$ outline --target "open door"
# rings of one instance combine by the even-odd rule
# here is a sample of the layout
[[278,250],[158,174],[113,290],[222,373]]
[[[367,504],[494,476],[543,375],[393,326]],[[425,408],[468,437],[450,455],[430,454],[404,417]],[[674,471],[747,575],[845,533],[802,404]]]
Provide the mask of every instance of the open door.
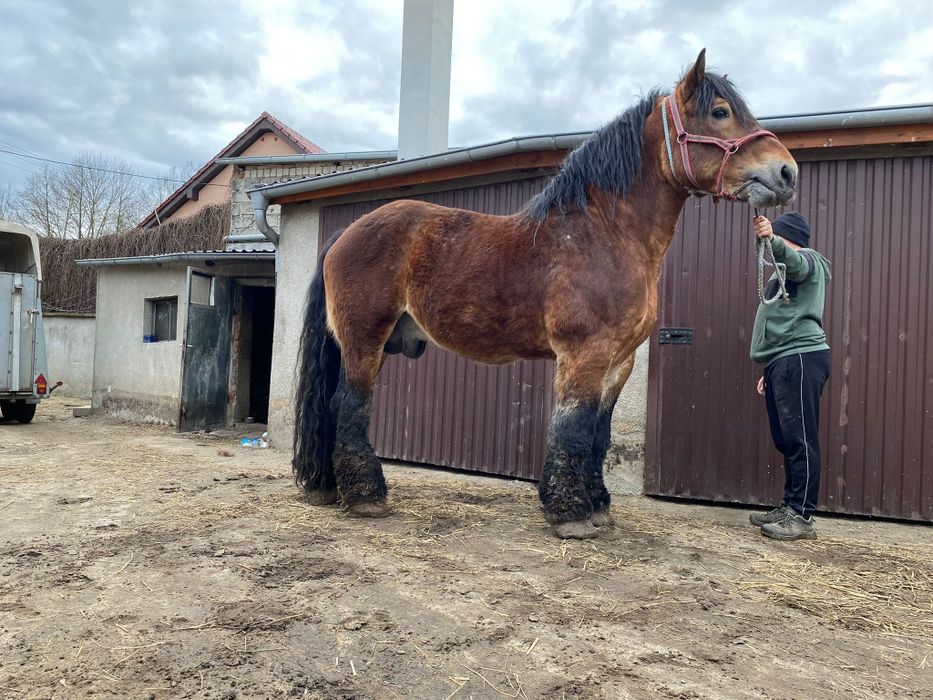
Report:
[[186,431],[213,429],[226,427],[229,372],[231,348],[231,278],[205,273],[188,267],[187,323],[183,359],[183,378],[179,430]]

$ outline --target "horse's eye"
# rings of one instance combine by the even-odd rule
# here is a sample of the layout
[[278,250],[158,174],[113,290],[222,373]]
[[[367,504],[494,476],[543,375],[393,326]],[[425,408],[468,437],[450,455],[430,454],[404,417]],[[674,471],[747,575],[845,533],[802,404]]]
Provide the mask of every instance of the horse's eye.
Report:
[[712,112],[712,116],[717,119],[725,119],[729,117],[729,113],[726,109],[722,108],[717,108]]

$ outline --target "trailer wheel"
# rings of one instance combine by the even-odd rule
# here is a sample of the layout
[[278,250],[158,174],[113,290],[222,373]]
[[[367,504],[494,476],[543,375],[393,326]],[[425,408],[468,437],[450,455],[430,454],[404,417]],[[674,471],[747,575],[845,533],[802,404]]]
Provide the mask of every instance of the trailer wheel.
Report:
[[14,405],[12,417],[20,423],[26,424],[33,420],[36,410],[37,404],[28,404],[18,400]]
[[15,402],[10,400],[2,400],[0,403],[0,415],[5,419],[10,420],[14,420]]

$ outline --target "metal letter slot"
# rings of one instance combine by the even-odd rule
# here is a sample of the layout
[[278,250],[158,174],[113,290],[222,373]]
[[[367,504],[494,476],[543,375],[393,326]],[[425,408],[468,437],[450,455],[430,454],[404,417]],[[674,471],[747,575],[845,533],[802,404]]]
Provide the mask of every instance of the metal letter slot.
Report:
[[694,332],[692,328],[661,328],[659,332],[659,344],[688,345],[692,344],[693,340]]

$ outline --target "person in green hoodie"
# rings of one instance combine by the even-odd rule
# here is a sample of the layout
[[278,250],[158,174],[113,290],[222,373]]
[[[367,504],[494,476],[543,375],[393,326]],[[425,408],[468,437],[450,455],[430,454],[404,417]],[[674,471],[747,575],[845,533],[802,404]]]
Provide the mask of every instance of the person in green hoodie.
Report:
[[[790,299],[759,305],[753,329],[750,355],[752,360],[765,366],[757,387],[758,393],[765,397],[771,433],[775,446],[784,458],[785,482],[783,499],[780,505],[766,513],[757,513],[750,516],[751,523],[760,527],[763,535],[782,540],[812,539],[817,536],[813,518],[820,486],[821,463],[818,433],[820,397],[830,372],[830,350],[823,327],[825,289],[831,278],[830,261],[809,247],[810,225],[799,212],[787,212],[770,221],[762,215],[753,220],[756,236],[770,239],[775,260],[786,265],[786,289]],[[776,274],[769,283],[765,298],[772,299],[779,288]]]

